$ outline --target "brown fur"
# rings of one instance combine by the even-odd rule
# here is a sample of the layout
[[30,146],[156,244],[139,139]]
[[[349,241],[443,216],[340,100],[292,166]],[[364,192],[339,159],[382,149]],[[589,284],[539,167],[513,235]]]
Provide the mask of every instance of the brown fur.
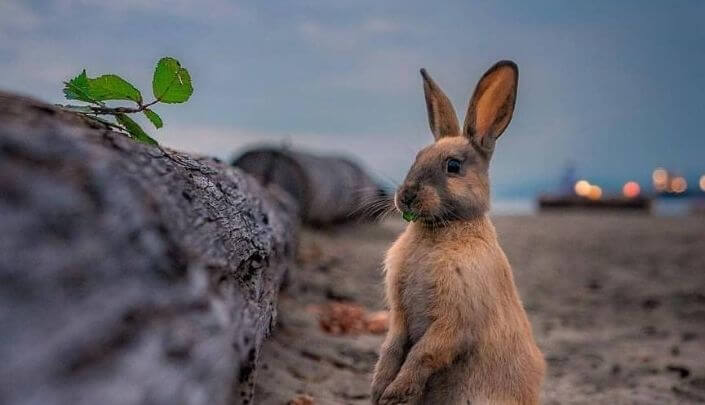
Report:
[[[498,242],[494,228],[486,214],[489,191],[487,169],[494,143],[511,119],[516,89],[516,66],[504,61],[489,70],[481,80],[469,106],[470,126],[455,136],[436,136],[436,143],[421,151],[395,199],[400,210],[416,212],[420,220],[410,224],[390,249],[385,259],[386,293],[391,313],[390,328],[375,370],[372,391],[374,404],[537,404],[545,366],[542,355],[534,341],[529,323],[516,289],[510,266]],[[432,128],[452,128],[450,124],[438,122],[452,115],[438,110],[436,103],[429,111]],[[458,173],[446,172],[445,165],[449,158],[462,159],[462,170]],[[435,85],[429,88],[436,93],[442,91]],[[429,103],[429,90],[426,84],[426,98]],[[425,84],[431,80],[424,72]]]
[[450,101],[431,78],[424,69],[421,69],[421,73],[424,79],[424,91],[429,119],[429,124],[432,132],[437,140],[445,136],[457,136],[459,129],[457,117]]

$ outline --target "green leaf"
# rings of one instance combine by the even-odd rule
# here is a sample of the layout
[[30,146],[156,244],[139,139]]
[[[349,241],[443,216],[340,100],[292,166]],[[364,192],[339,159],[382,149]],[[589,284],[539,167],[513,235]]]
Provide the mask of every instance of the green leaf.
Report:
[[402,215],[403,219],[408,222],[411,222],[415,221],[418,217],[418,215],[414,213],[409,211],[406,211],[402,213]]
[[159,60],[156,67],[153,78],[153,93],[157,100],[166,103],[182,103],[188,100],[193,93],[193,89],[190,76],[187,70],[181,66],[175,58],[166,57]]
[[161,118],[157,113],[150,109],[145,109],[143,111],[145,115],[152,123],[157,129],[163,127],[163,122]]
[[125,127],[125,128],[133,138],[140,142],[147,144],[157,145],[158,143],[152,138],[133,120],[126,115],[121,113],[115,115],[116,120]]
[[70,100],[78,100],[88,102],[93,102],[96,100],[90,97],[90,93],[91,93],[88,80],[85,69],[80,73],[80,74],[67,82],[64,82],[65,86],[63,90],[65,97]]
[[88,79],[90,91],[89,95],[96,100],[130,100],[138,103],[142,103],[142,97],[138,89],[128,82],[117,75],[111,74],[106,74],[93,79]]
[[142,103],[142,97],[139,91],[130,83],[118,76],[113,74],[103,75],[97,78],[88,78],[85,69],[78,76],[65,83],[64,93],[67,99],[79,100],[99,104],[103,104],[99,101],[110,100],[130,100],[138,103]]

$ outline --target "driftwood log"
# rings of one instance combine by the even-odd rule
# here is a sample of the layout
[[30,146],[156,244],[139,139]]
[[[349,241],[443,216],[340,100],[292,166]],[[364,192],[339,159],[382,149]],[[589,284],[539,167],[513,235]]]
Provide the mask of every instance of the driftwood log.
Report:
[[33,100],[0,92],[0,404],[234,404],[251,402],[251,384],[260,345],[273,324],[278,289],[294,252],[296,207],[288,195],[275,187],[265,188],[238,169],[217,161],[140,144],[99,124]]
[[382,209],[374,203],[386,199],[386,192],[356,163],[343,157],[331,156],[321,156],[294,150],[272,147],[261,147],[247,151],[233,161],[233,165],[251,174],[263,184],[275,184],[285,190],[298,202],[302,222],[313,225],[328,225],[355,219],[375,218]]

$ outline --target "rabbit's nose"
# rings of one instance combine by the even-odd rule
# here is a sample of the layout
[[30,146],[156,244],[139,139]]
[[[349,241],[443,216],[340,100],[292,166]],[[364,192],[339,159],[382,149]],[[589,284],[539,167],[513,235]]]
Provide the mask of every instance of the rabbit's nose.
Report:
[[416,197],[416,193],[409,189],[405,189],[401,194],[400,199],[403,205],[410,206],[414,201]]

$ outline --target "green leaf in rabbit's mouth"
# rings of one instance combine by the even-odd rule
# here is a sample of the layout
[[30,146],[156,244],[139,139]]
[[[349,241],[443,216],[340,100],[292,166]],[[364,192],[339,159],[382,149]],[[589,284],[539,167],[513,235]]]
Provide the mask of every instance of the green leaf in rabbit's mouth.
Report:
[[418,217],[418,215],[410,211],[404,211],[402,214],[403,219],[408,222],[412,222],[416,220]]

